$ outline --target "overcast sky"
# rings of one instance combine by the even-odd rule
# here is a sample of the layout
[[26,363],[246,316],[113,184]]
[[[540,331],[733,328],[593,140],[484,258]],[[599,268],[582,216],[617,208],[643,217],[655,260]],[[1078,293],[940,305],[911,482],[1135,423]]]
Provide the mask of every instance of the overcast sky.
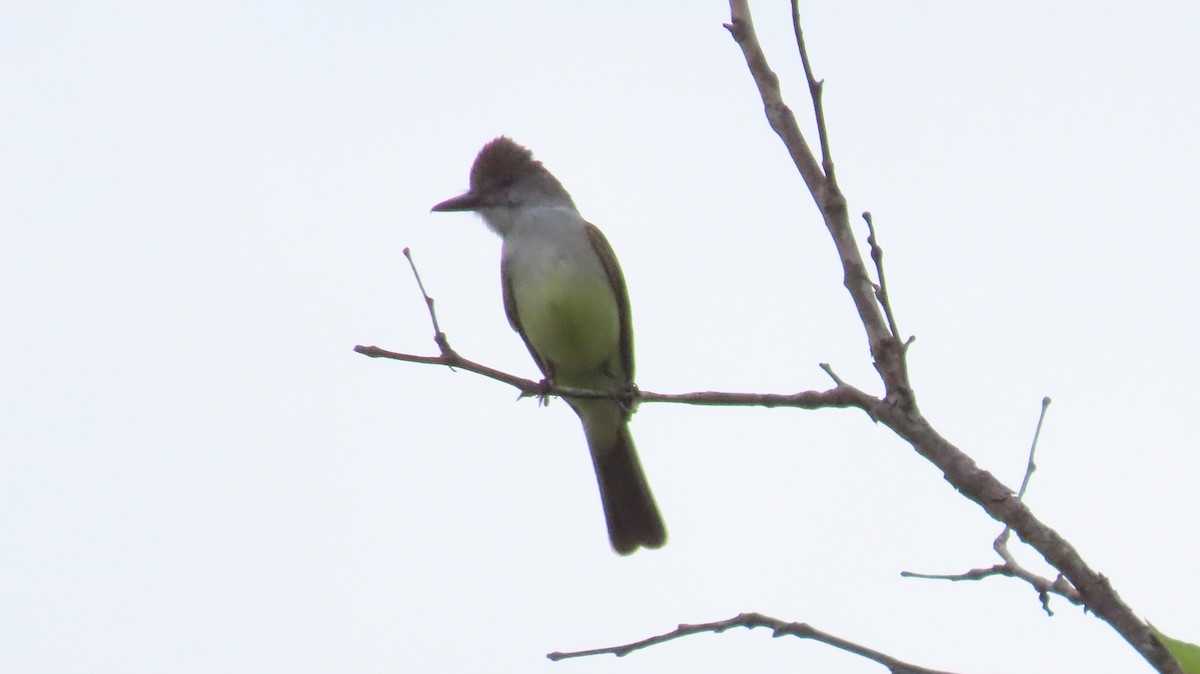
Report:
[[[998,524],[956,493],[924,459],[860,412],[642,406],[631,427],[672,537],[666,549],[622,558],[611,552],[579,422],[560,400],[543,409],[495,381],[443,368],[369,359],[351,352],[356,343],[435,355],[427,314],[400,251],[411,247],[453,346],[465,356],[529,378],[538,372],[504,317],[498,281],[499,241],[471,214],[429,214],[432,204],[463,191],[477,148],[500,133],[530,146],[615,246],[631,291],[640,387],[657,392],[728,390],[784,393],[830,386],[818,362],[871,393],[881,391],[829,237],[782,145],[769,128],[721,2],[513,2],[497,3],[30,3],[8,7],[0,24],[0,68],[5,114],[0,129],[0,313],[0,671],[30,674],[516,672],[882,672],[880,667],[823,645],[743,631],[689,638],[630,655],[548,663],[544,653],[617,644],[750,610],[802,622],[924,666],[967,672],[1146,672],[1150,667],[1105,624],[1056,598],[1048,618],[1028,585],[1002,579],[956,584],[900,578],[901,570],[950,573],[993,564]],[[1200,642],[1196,491],[1196,180],[1200,8],[1194,3],[809,3],[802,7],[810,52],[824,92],[835,161],[852,213],[874,212],[901,331],[917,336],[909,362],[921,409],[941,432],[1010,486],[1019,485],[1042,396],[1053,397],[1027,502],[1144,616],[1175,637]],[[812,130],[786,2],[754,4],[761,40],[805,129]],[[1018,547],[1020,559],[1046,573],[1036,554]]]

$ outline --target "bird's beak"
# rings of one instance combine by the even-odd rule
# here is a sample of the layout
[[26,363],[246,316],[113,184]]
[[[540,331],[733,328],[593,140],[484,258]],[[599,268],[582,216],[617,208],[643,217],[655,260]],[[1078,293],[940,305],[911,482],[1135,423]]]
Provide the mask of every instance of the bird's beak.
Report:
[[461,195],[448,199],[437,204],[432,207],[431,211],[438,212],[476,211],[487,205],[479,195],[471,191],[469,191]]

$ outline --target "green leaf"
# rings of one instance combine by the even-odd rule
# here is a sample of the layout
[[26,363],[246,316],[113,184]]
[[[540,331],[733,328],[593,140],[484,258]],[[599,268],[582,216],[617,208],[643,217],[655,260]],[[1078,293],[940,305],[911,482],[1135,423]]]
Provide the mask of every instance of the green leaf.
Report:
[[1200,646],[1168,637],[1151,624],[1149,624],[1150,629],[1175,659],[1185,674],[1200,674]]

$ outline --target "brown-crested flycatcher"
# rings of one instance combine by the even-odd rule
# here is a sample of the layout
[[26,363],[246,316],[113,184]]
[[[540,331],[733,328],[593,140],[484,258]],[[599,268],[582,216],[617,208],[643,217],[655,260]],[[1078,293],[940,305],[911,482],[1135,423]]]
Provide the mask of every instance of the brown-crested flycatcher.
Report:
[[[628,293],[616,256],[601,231],[581,217],[566,189],[528,150],[505,136],[487,142],[476,158],[470,173],[470,190],[434,206],[433,211],[475,211],[503,239],[501,265],[504,306],[511,326],[518,332],[547,380],[563,387],[614,392],[632,385],[634,373],[633,340]],[[659,548],[666,542],[666,530],[642,468],[628,428],[629,411],[618,399],[564,398],[582,421],[597,478],[611,544],[619,554],[630,554],[640,547]]]

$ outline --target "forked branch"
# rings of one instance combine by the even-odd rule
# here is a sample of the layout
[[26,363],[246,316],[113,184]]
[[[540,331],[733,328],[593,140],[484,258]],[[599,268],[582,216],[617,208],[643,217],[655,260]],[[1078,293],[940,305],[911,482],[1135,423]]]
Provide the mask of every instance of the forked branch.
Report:
[[[1150,630],[1117,595],[1107,578],[1090,568],[1070,543],[1036,517],[1011,490],[938,433],[918,410],[908,374],[905,348],[896,334],[888,295],[877,293],[864,265],[847,214],[846,200],[833,179],[820,169],[789,108],[784,104],[778,83],[758,42],[747,0],[730,0],[731,22],[726,26],[740,47],[764,105],[768,122],[784,143],[820,211],[841,258],[845,282],[867,334],[869,347],[886,392],[885,401],[891,404],[882,407],[879,420],[912,445],[916,451],[939,468],[948,482],[1039,552],[1078,592],[1081,602],[1096,615],[1107,622],[1160,672],[1179,673],[1178,667]],[[831,166],[823,110],[800,30],[798,11],[793,1],[793,18],[802,60],[805,66],[826,165]]]

